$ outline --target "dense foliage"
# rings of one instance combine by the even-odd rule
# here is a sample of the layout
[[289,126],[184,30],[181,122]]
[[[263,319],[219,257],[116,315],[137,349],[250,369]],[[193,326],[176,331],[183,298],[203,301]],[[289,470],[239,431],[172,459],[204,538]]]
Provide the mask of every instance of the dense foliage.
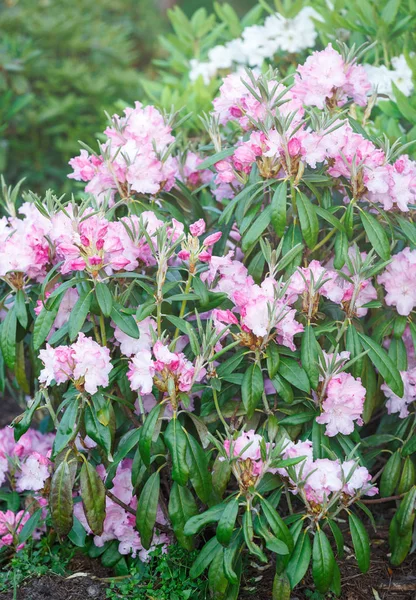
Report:
[[[50,192],[40,195],[4,185],[0,241],[2,386],[18,385],[28,396],[26,411],[0,437],[0,469],[5,507],[0,513],[0,544],[10,550],[22,548],[29,537],[50,530],[125,574],[132,561],[147,561],[154,546],[165,547],[174,540],[187,551],[199,550],[188,576],[197,579],[207,570],[210,594],[217,599],[237,599],[246,557],[276,565],[273,598],[285,600],[310,569],[317,591],[341,594],[339,561],[349,534],[360,571],[369,571],[370,541],[364,521],[373,520],[369,507],[374,501],[398,503],[390,528],[391,564],[400,565],[411,550],[415,516],[416,282],[416,163],[412,159],[412,84],[391,76],[390,99],[380,98],[374,82],[376,65],[360,64],[380,55],[378,46],[331,43],[293,63],[296,48],[273,50],[271,57],[292,53],[284,76],[258,58],[262,68],[235,72],[233,59],[208,114],[165,111],[138,103],[110,119],[97,147],[83,144],[79,155],[70,160],[70,179],[80,182],[81,198],[69,201]],[[226,27],[219,27],[202,12],[189,21],[177,10],[172,13],[179,42],[188,24],[202,38],[213,29],[212,46]],[[411,23],[413,13],[400,19],[401,3],[391,0],[381,15],[382,23]],[[399,117],[401,143],[381,134],[378,127]],[[239,24],[235,37],[245,38],[237,18],[227,5],[217,8],[229,26]],[[191,85],[187,74],[182,81],[184,94],[196,84],[213,95],[218,83],[205,85],[201,74]],[[377,29],[384,53],[395,52],[386,29]],[[325,26],[304,11],[300,19],[308,29]],[[258,25],[264,42],[266,28],[281,27],[281,18]],[[411,70],[404,55],[391,63],[397,71]],[[190,109],[198,105],[198,95],[189,94]],[[42,417],[41,433],[29,428]],[[403,40],[411,43],[411,34],[403,30]],[[245,22],[261,16],[258,9]]]

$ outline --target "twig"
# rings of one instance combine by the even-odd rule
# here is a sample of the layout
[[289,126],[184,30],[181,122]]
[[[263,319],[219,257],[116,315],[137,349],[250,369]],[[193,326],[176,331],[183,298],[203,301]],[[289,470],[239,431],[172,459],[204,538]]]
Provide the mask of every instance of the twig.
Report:
[[[135,516],[136,516],[136,511],[128,505],[126,504],[114,495],[111,491],[107,490],[105,492],[108,497],[115,503],[119,505],[121,507],[126,511]],[[155,522],[155,527],[161,531],[165,533],[172,533],[171,529],[167,526],[157,522]]]
[[404,497],[406,493],[402,493],[402,494],[377,499],[369,500],[359,500],[364,504],[370,504],[370,505],[374,504],[378,504],[387,502],[400,499]]

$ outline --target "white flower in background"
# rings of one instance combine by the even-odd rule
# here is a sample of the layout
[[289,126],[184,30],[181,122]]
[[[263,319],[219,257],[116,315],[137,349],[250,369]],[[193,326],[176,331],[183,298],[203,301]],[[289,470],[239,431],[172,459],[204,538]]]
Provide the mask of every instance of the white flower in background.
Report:
[[383,94],[394,100],[394,93],[392,87],[393,82],[401,92],[406,96],[410,96],[414,88],[412,78],[412,71],[403,55],[391,58],[393,69],[389,69],[384,65],[377,67],[369,64],[363,65],[366,71],[373,88],[377,88],[379,94]]
[[235,66],[242,65],[253,67],[260,67],[265,60],[271,59],[278,51],[296,53],[306,49],[314,47],[317,35],[314,25],[313,18],[322,20],[319,14],[312,7],[304,7],[294,19],[287,19],[278,13],[268,16],[263,25],[255,25],[245,28],[241,37],[230,41],[223,45],[216,46],[209,51],[207,61],[200,61],[194,58],[190,62],[190,81],[196,81],[200,75],[206,85],[222,69],[231,69]]

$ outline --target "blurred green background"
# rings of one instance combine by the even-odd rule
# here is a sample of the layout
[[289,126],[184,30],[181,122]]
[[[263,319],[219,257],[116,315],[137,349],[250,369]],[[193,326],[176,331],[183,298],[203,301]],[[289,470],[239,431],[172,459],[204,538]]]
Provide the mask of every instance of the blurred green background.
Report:
[[[172,31],[166,13],[174,4],[179,4],[186,14],[191,15],[198,8],[205,5],[211,13],[213,1],[187,0],[177,3],[167,0],[5,0],[0,4],[0,173],[4,174],[8,183],[13,183],[26,176],[26,186],[38,192],[50,186],[59,191],[71,189],[66,177],[69,170],[67,161],[79,151],[78,139],[93,146],[106,121],[104,110],[111,114],[117,109],[144,97],[140,82],[142,74],[151,79],[155,76],[151,58],[164,56],[157,36]],[[238,0],[234,4],[241,13],[256,3]]]

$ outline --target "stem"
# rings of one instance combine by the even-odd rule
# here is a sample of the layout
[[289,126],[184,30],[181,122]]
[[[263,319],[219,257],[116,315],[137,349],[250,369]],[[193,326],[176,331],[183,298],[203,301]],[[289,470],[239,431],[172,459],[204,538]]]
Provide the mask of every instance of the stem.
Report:
[[293,211],[294,215],[297,215],[297,211],[296,194],[296,190],[293,184],[293,182],[291,182],[291,199]]
[[218,402],[217,391],[213,388],[212,387],[213,394],[214,404],[219,417],[221,421],[224,426],[226,432],[229,433],[229,428],[223,416]]
[[91,315],[91,321],[93,325],[93,329],[95,338],[97,343],[100,345],[101,345],[101,339],[100,337],[98,328],[93,315]]
[[107,340],[106,336],[105,325],[104,316],[102,312],[100,312],[100,328],[102,345],[105,346],[107,346]]
[[45,405],[49,412],[53,422],[55,428],[57,428],[59,424],[56,413],[54,410],[50,400],[49,395],[46,389],[45,388],[42,392],[45,401]]
[[[184,294],[188,294],[191,288],[192,278],[193,278],[193,274],[189,270],[188,278],[186,284]],[[185,298],[182,302],[179,315],[179,318],[183,318],[186,309],[187,301]],[[177,327],[174,334],[173,351],[174,351],[176,344],[176,339],[179,333],[179,328]]]
[[369,500],[360,500],[363,504],[370,505],[375,504],[379,504],[396,500],[398,500],[404,497],[406,493],[402,493],[402,494],[377,499]]

